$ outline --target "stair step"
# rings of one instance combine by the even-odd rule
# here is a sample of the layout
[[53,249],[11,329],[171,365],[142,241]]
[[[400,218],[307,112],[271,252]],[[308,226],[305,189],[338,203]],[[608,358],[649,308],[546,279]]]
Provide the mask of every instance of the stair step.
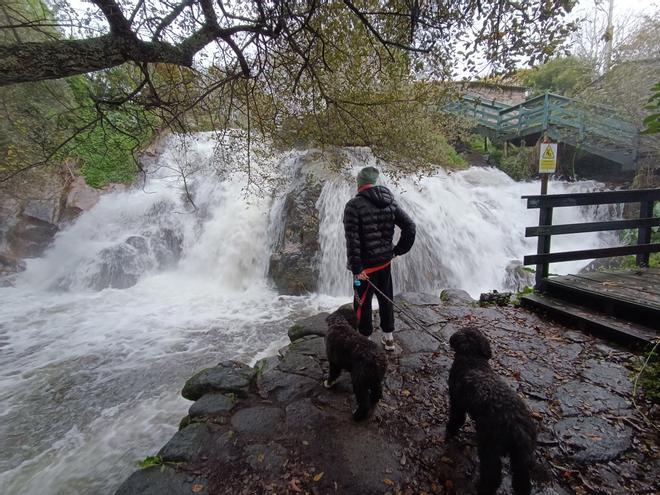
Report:
[[542,285],[543,293],[563,301],[579,301],[580,305],[593,311],[602,313],[613,317],[632,321],[641,325],[660,330],[660,303],[656,295],[644,292],[622,285],[608,284],[609,282],[601,282],[594,280],[588,275],[565,275],[567,276],[552,277],[544,280]]
[[630,322],[598,312],[588,307],[570,303],[564,300],[545,294],[534,293],[521,296],[521,302],[524,307],[545,311],[550,315],[563,322],[582,330],[588,331],[602,337],[614,340],[621,343],[646,346],[659,336],[657,332],[646,326]]

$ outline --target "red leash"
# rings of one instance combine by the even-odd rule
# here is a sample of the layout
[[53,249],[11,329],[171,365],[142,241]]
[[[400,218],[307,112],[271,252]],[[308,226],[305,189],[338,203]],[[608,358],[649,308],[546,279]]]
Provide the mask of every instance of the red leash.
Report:
[[[369,288],[366,289],[361,298],[358,298],[357,293],[357,289],[355,289],[355,298],[358,302],[358,308],[356,312],[356,315],[358,323],[361,321],[362,307],[366,299]],[[374,267],[367,268],[362,271],[368,275],[378,271],[386,268],[391,265],[391,261],[388,261],[387,263]],[[375,288],[375,287],[368,279],[364,282],[368,282],[370,286]]]

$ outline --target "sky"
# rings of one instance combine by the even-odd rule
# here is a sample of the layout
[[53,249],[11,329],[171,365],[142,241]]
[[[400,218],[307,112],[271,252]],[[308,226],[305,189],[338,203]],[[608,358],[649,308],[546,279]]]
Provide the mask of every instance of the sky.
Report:
[[[613,15],[615,25],[618,17],[623,16],[627,17],[644,14],[650,14],[656,12],[660,12],[660,0],[614,0]],[[609,5],[609,0],[578,0],[578,3],[569,16],[569,20],[574,20],[584,17],[591,17],[594,11],[598,9],[606,13]],[[68,0],[70,5],[77,10],[85,10],[93,7],[88,0]],[[463,69],[459,67],[457,75],[465,77],[469,74]],[[488,72],[488,66],[484,65],[482,72]]]
[[[614,4],[613,15],[615,16],[627,13],[627,12],[642,13],[648,13],[660,10],[659,3],[656,1],[642,0],[614,0]],[[574,10],[574,12],[595,9],[594,0],[580,0]],[[601,0],[599,3],[607,10],[609,4],[609,0]]]

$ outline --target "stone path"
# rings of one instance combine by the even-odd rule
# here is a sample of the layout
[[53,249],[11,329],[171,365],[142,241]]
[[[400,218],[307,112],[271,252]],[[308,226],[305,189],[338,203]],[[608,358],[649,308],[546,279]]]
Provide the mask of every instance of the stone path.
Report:
[[[473,494],[477,470],[475,433],[470,420],[457,439],[445,444],[443,436],[447,415],[447,377],[452,358],[445,343],[454,331],[468,323],[482,329],[489,336],[494,353],[492,365],[527,401],[539,426],[538,464],[534,473],[534,493],[547,495],[575,493],[632,494],[659,493],[660,471],[658,439],[631,404],[631,363],[635,355],[586,335],[544,321],[530,312],[512,307],[476,307],[461,291],[445,291],[442,298],[421,294],[402,294],[396,302],[427,329],[422,333],[405,314],[398,314],[397,351],[389,356],[390,363],[383,399],[370,421],[356,425],[349,416],[354,404],[349,375],[344,373],[334,390],[325,390],[320,383],[327,369],[324,350],[325,314],[299,321],[288,333],[294,342],[274,357],[260,361],[253,369],[238,363],[223,363],[188,380],[182,395],[194,402],[179,431],[158,454],[163,464],[135,472],[117,491],[118,495],[297,493],[330,494]],[[500,494],[511,493],[507,467]]]

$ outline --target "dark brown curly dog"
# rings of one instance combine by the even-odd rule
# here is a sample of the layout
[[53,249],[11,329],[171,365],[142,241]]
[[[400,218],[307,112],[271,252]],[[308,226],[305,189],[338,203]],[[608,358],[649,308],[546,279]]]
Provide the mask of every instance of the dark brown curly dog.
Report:
[[501,457],[510,456],[513,491],[515,495],[529,495],[531,491],[530,471],[534,462],[534,452],[536,440],[536,429],[527,406],[507,384],[493,372],[488,362],[492,355],[490,345],[486,337],[477,328],[464,328],[453,335],[450,339],[450,344],[455,353],[455,358],[449,376],[450,415],[446,430],[446,440],[455,435],[466,420],[466,412],[474,421],[476,426],[480,472],[478,487],[478,495],[494,495],[501,483]]
[[342,370],[350,371],[354,393],[359,407],[353,412],[353,420],[360,421],[366,420],[382,396],[382,381],[387,369],[387,360],[381,351],[378,345],[356,331],[357,321],[353,308],[341,307],[326,318],[328,325],[328,331],[325,338],[327,356],[329,363],[329,376],[324,382],[325,388],[331,388],[337,380]]

